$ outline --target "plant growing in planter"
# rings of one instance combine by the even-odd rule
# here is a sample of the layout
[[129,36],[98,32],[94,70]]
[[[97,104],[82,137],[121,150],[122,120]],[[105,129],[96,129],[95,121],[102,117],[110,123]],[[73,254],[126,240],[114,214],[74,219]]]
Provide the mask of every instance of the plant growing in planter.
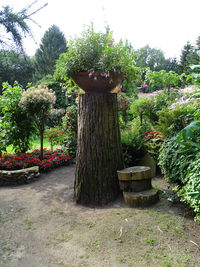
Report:
[[73,79],[81,88],[88,92],[94,91],[99,92],[105,91],[109,92],[122,82],[122,78],[130,82],[134,76],[134,52],[127,42],[114,42],[111,32],[101,33],[103,32],[95,32],[92,25],[83,31],[81,36],[71,40],[68,45],[68,51],[60,56],[60,58],[57,63],[56,70],[56,76],[64,80],[68,77]]

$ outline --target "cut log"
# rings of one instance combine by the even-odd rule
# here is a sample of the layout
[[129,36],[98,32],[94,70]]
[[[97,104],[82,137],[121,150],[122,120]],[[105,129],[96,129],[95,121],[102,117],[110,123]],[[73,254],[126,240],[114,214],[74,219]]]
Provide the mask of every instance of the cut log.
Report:
[[120,185],[120,189],[123,191],[128,192],[138,192],[148,190],[152,188],[152,186],[151,179],[145,179],[143,180],[136,180],[130,181],[132,180],[127,180],[119,181]]
[[121,181],[128,181],[138,180],[151,179],[151,171],[150,167],[144,166],[134,166],[136,167],[132,167],[117,171],[118,175],[118,179]]
[[159,199],[158,192],[158,190],[154,189],[150,189],[152,190],[149,190],[141,192],[123,192],[124,199],[127,204],[132,207],[140,207],[149,206],[156,203]]

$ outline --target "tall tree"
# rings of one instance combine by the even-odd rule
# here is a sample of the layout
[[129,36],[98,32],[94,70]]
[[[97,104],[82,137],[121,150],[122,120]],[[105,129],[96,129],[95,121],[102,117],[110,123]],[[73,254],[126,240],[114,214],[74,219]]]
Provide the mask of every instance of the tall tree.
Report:
[[23,51],[23,47],[22,43],[23,39],[27,34],[32,35],[31,32],[30,28],[28,24],[29,21],[35,22],[32,18],[32,16],[48,4],[46,3],[40,7],[34,10],[32,10],[32,8],[36,2],[40,1],[39,0],[35,0],[34,2],[21,10],[17,12],[13,11],[12,7],[8,6],[8,5],[4,7],[0,10],[0,27],[1,31],[0,36],[0,43],[1,49],[7,50],[10,49],[16,49],[20,51]]
[[140,67],[148,67],[153,71],[158,71],[164,69],[166,69],[169,64],[169,60],[165,59],[164,53],[159,49],[152,48],[148,45],[144,46],[146,47],[141,48],[136,51],[136,57],[135,62],[136,60],[136,65]]
[[200,50],[200,37],[199,35],[196,41],[196,50]]
[[180,59],[180,71],[183,73],[190,74],[191,72],[191,70],[190,65],[198,63],[197,62],[197,58],[195,54],[195,49],[190,42],[187,42],[184,46],[181,52]]
[[33,61],[27,56],[22,53],[18,53],[15,51],[0,51],[0,88],[3,81],[4,82],[8,82],[8,83],[13,85],[15,81],[18,81],[21,85],[25,87],[28,83],[32,81],[32,77],[34,72],[34,68]]
[[42,78],[46,75],[55,73],[54,72],[55,64],[61,53],[63,53],[67,51],[66,42],[65,36],[64,35],[56,25],[53,25],[46,31],[41,41],[41,43],[35,54],[35,58],[36,76],[38,76],[38,78]]

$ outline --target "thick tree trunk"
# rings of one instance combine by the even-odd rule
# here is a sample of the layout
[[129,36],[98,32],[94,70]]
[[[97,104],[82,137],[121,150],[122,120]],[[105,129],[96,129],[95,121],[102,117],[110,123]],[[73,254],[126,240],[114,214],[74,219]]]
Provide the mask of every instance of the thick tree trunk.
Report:
[[117,175],[117,171],[123,168],[122,152],[121,150],[120,135],[117,110],[117,98],[116,94],[102,93],[87,93],[83,95],[80,95],[79,102],[78,125],[78,139],[77,156],[75,176],[75,196],[77,203],[85,204],[102,205],[114,200],[118,195],[120,190]]

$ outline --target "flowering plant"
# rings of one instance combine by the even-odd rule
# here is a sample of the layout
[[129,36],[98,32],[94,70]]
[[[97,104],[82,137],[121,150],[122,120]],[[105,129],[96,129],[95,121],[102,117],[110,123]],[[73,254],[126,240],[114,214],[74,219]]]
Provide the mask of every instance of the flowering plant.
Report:
[[51,151],[44,149],[44,156],[42,161],[39,157],[41,152],[37,149],[32,152],[33,153],[28,153],[10,154],[4,153],[0,159],[0,169],[3,170],[16,170],[30,167],[35,166],[39,166],[41,172],[42,171],[47,171],[56,167],[64,165],[68,165],[71,159],[71,158],[68,154],[58,151]]
[[101,33],[103,32],[95,32],[93,26],[91,26],[82,33],[81,37],[76,38],[71,40],[68,45],[68,51],[62,55],[57,63],[56,71],[56,75],[66,81],[66,77],[73,77],[75,73],[84,72],[88,72],[88,76],[94,76],[99,74],[103,77],[110,77],[111,74],[116,73],[123,74],[124,79],[129,79],[133,76],[134,72],[134,53],[132,49],[128,44],[121,41],[117,43],[114,42],[111,32]]
[[164,140],[164,136],[162,136],[160,132],[148,131],[144,137],[146,140],[145,145],[149,154],[156,160],[157,163],[158,159],[160,148]]
[[58,127],[53,127],[55,128],[46,129],[45,131],[45,135],[50,143],[51,145],[51,151],[53,151],[53,147],[56,145],[62,145],[63,142],[66,136],[65,137],[65,132],[61,129]]

